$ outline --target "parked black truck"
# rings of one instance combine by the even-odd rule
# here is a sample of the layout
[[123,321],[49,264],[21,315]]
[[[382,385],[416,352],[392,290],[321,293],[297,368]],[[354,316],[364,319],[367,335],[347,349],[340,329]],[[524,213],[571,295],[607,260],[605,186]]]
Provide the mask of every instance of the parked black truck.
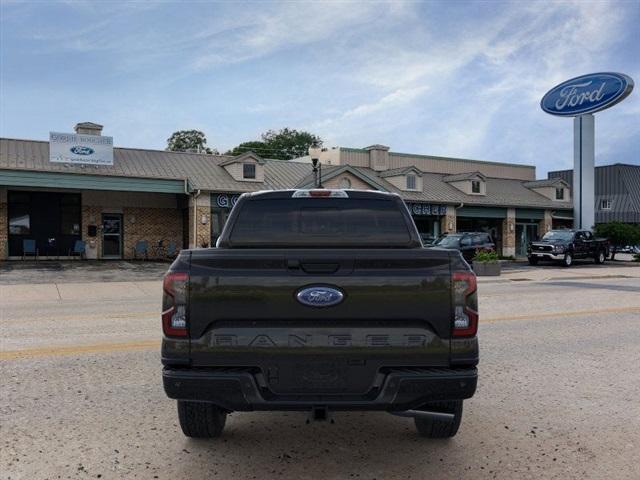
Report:
[[546,233],[540,241],[531,242],[528,247],[527,255],[530,264],[535,265],[542,260],[549,260],[559,262],[566,267],[570,267],[573,263],[574,259],[592,259],[598,264],[604,263],[608,254],[608,241],[605,239],[596,239],[590,231],[584,230],[553,230]]
[[332,410],[380,410],[414,418],[419,433],[432,439],[455,436],[461,420],[463,401],[476,392],[478,355],[476,278],[458,251],[424,247],[409,213],[399,195],[351,190],[291,190],[243,194],[232,212],[215,248],[182,251],[164,278],[162,363],[164,388],[169,397],[177,400],[179,420],[184,434],[191,437],[216,437],[222,432],[227,414],[234,411],[281,410],[308,411],[314,420],[326,419]]

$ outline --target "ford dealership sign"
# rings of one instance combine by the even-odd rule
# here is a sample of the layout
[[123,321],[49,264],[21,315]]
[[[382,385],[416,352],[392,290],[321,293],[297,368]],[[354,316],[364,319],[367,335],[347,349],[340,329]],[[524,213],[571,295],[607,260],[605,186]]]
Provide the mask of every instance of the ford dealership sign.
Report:
[[58,163],[79,164],[104,165],[113,165],[113,138],[107,136],[80,134],[50,132],[49,149],[49,158],[50,162]]
[[549,114],[561,116],[575,116],[592,113],[611,107],[626,98],[632,91],[634,84],[633,80],[625,74],[605,72],[585,75],[571,79],[560,84],[548,91],[541,100],[541,108]]

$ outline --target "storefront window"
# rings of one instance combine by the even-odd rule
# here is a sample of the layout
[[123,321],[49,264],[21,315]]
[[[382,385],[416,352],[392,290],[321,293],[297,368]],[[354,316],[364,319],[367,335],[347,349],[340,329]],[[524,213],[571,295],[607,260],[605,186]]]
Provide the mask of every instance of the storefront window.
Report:
[[80,237],[81,233],[81,196],[76,193],[67,193],[40,191],[29,192],[23,191],[9,191],[8,195],[9,231],[8,239],[10,256],[17,256],[22,255],[24,240],[34,240],[41,255],[59,255],[69,251]]
[[13,205],[9,220],[9,234],[25,235],[30,233],[30,216],[28,212],[28,206],[17,205]]
[[8,200],[9,200],[9,233],[15,235],[28,235],[30,232],[31,223],[30,210],[30,199],[29,194],[18,192],[10,192]]

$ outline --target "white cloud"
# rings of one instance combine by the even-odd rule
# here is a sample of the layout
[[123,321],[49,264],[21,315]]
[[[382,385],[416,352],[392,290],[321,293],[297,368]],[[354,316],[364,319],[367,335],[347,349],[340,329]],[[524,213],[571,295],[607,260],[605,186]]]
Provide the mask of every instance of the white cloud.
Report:
[[[438,27],[423,20],[406,25],[404,29],[416,31],[411,38],[415,42],[407,42],[408,34],[369,43],[374,48],[363,55],[351,54],[363,63],[351,67],[357,74],[356,82],[378,93],[380,101],[345,106],[344,110],[318,122],[318,126],[339,143],[362,134],[362,113],[375,113],[375,121],[367,119],[367,130],[377,130],[389,135],[388,122],[403,115],[397,112],[397,102],[385,100],[396,98],[396,92],[418,92],[429,91],[429,95],[417,95],[405,104],[406,114],[417,122],[412,126],[403,124],[402,128],[417,128],[412,137],[423,146],[423,152],[447,155],[487,158],[487,153],[499,155],[498,160],[540,164],[540,150],[546,152],[544,162],[553,162],[559,155],[559,143],[539,136],[531,151],[521,151],[517,145],[530,143],[531,127],[544,117],[538,106],[539,100],[547,89],[567,78],[593,70],[600,70],[599,61],[608,58],[611,49],[620,37],[620,30],[625,18],[624,9],[606,2],[577,2],[566,2],[525,4],[521,2],[510,4],[489,20],[479,22],[476,18],[468,17],[449,25],[450,36],[439,37],[429,34]],[[417,117],[415,109],[422,109],[423,118]],[[396,136],[405,136],[407,132],[397,129]],[[513,143],[501,146],[508,139]],[[638,126],[628,127],[638,132]]]

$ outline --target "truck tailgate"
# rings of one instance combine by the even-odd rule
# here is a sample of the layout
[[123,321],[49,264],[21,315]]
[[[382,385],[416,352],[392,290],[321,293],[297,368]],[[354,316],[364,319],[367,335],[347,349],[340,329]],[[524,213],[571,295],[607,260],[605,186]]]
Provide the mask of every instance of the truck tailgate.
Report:
[[[189,325],[192,365],[199,367],[253,367],[275,393],[303,392],[307,388],[314,391],[362,393],[370,389],[381,369],[394,367],[427,366],[447,366],[449,361],[451,321],[451,278],[449,252],[433,249],[380,249],[266,250],[253,249],[193,251],[191,259],[189,298]],[[299,302],[295,294],[307,286],[328,286],[339,290],[345,295],[341,303],[324,308],[310,307]]]

